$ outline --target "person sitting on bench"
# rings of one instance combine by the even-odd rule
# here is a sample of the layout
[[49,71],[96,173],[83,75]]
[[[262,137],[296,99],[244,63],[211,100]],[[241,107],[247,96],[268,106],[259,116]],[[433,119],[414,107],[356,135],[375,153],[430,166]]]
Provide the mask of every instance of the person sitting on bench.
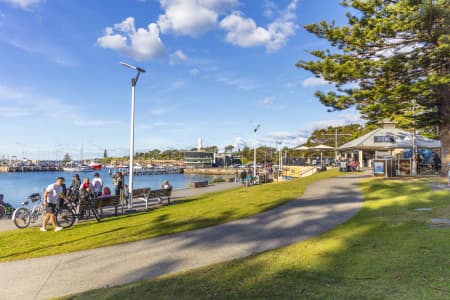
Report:
[[162,184],[161,185],[161,189],[167,190],[171,190],[172,188],[172,187],[169,182],[168,180],[164,180]]

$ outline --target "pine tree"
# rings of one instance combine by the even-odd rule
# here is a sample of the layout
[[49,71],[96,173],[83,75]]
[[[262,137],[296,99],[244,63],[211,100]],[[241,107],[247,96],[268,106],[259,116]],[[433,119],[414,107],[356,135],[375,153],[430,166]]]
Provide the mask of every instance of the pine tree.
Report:
[[447,165],[450,161],[450,5],[448,0],[344,0],[342,5],[348,8],[347,25],[339,26],[323,21],[318,24],[309,24],[304,27],[318,37],[329,41],[331,48],[326,50],[316,50],[309,52],[316,58],[310,61],[300,61],[296,66],[310,71],[317,76],[335,84],[335,90],[328,92],[316,92],[316,96],[320,99],[321,103],[333,110],[342,110],[354,107],[360,111],[362,117],[374,123],[384,118],[390,118],[397,121],[400,125],[411,127],[414,122],[418,128],[438,127],[442,148],[442,157],[443,173],[447,173]]

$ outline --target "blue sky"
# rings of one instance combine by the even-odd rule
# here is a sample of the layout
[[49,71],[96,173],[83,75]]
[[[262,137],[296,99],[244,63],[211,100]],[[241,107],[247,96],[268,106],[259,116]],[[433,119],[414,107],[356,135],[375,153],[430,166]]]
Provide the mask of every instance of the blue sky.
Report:
[[281,0],[275,1],[213,0],[129,0],[125,1],[29,0],[0,0],[0,122],[3,136],[0,146],[0,156],[17,155],[34,159],[61,158],[66,151],[78,158],[82,144],[86,156],[101,155],[106,147],[111,155],[127,154],[129,141],[130,99],[130,79],[134,73],[120,65],[121,60],[148,70],[138,81],[136,100],[136,150],[195,147],[200,136],[206,145],[224,146],[230,144],[240,146],[252,144],[252,130],[259,122],[258,143],[274,146],[277,139],[282,139],[287,146],[301,144],[312,129],[329,125],[343,124],[361,121],[354,111],[329,113],[314,96],[315,90],[329,88],[327,83],[294,66],[298,60],[311,58],[305,51],[328,45],[302,29],[305,24],[334,19],[339,23],[344,22],[344,9],[338,5],[339,0]]

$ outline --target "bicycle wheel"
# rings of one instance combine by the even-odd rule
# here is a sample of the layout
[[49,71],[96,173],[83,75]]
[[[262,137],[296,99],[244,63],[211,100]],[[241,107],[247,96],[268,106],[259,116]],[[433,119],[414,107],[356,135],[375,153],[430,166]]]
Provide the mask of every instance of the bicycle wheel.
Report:
[[13,219],[14,224],[20,229],[22,229],[28,227],[30,223],[31,219],[31,215],[29,210],[23,207],[21,208],[19,208],[15,211]]
[[6,208],[2,205],[0,205],[0,218],[6,215]]
[[70,209],[65,207],[60,209],[56,212],[56,223],[60,226],[64,228],[68,228],[72,226],[75,223],[76,217],[72,209]]

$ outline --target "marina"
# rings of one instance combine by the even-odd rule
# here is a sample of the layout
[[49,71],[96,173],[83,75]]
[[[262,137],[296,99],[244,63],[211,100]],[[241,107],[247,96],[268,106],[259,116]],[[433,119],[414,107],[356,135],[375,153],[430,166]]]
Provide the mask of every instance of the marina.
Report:
[[[46,172],[32,172],[0,173],[0,194],[4,194],[4,201],[10,203],[15,207],[20,206],[20,202],[25,201],[30,194],[37,192],[42,193],[44,189],[50,184],[54,182],[57,177],[61,176],[65,178],[67,187],[71,185],[72,177],[76,172],[52,171]],[[183,174],[167,174],[157,174],[137,176],[134,179],[134,188],[144,188],[159,189],[161,184],[164,180],[168,180],[175,189],[187,188],[191,182],[204,181],[211,181],[216,177],[205,175]],[[108,173],[108,169],[104,168],[102,170],[79,174],[82,179],[86,177],[92,179],[95,172],[99,173],[104,183],[104,186],[113,187],[111,176]],[[128,183],[128,177],[124,178]]]

